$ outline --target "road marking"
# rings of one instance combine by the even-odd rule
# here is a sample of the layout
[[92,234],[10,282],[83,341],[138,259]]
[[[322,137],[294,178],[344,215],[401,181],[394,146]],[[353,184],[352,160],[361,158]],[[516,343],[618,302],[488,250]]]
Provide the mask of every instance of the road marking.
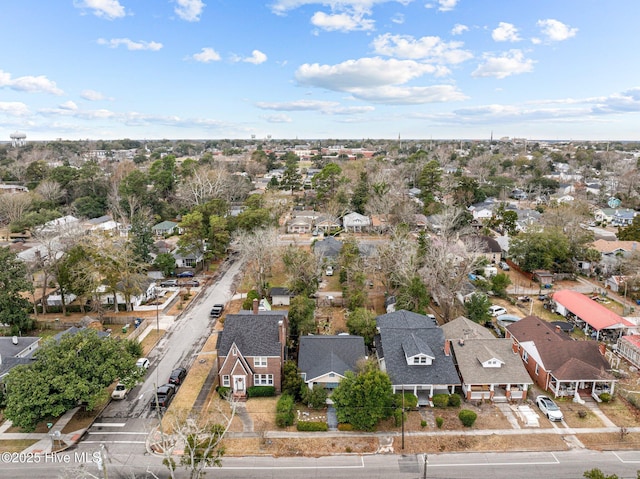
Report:
[[[282,469],[357,469],[355,468],[361,469],[365,467],[364,461],[364,457],[360,456],[360,465],[330,466],[320,466],[316,465],[310,466],[257,466],[253,467],[229,466],[222,466],[221,469],[234,470],[251,470]],[[211,469],[214,469],[215,466],[212,466]]]
[[458,463],[436,464],[429,463],[429,468],[436,467],[467,467],[490,466],[502,466],[525,465],[545,465],[560,464],[560,462],[556,456],[552,453],[549,454],[554,460],[542,461],[510,462],[491,462],[469,463],[460,464]]
[[87,433],[90,435],[145,435],[149,433],[147,432],[125,432],[127,431],[121,432],[110,432],[98,431],[94,432],[90,431]]
[[[634,464],[640,462],[639,460],[625,460],[621,457],[616,452],[612,452],[615,457],[622,463],[627,464]],[[623,451],[626,452],[638,452],[636,451]]]
[[96,427],[123,427],[127,424],[125,423],[94,423],[93,426]]

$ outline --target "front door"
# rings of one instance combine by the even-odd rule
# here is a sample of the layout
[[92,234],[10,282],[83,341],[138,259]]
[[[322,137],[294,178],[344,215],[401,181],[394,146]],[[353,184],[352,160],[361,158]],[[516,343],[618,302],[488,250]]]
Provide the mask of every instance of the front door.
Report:
[[233,376],[234,382],[234,391],[235,393],[244,394],[246,389],[245,382],[245,377],[243,376]]

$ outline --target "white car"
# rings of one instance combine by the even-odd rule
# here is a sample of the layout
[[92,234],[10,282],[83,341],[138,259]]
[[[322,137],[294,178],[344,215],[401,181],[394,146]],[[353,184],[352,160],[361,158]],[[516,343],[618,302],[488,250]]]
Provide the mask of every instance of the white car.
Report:
[[120,383],[118,383],[113,391],[111,395],[112,399],[118,400],[122,400],[125,399],[129,391],[129,390],[124,384]]
[[328,266],[326,269],[326,276],[333,276],[333,268],[332,266]]
[[540,395],[536,397],[536,403],[542,413],[546,415],[549,420],[554,421],[563,421],[563,413],[553,400],[548,397],[549,396]]
[[504,314],[507,314],[507,310],[504,307],[500,306],[494,305],[489,307],[489,314],[493,317],[497,317]]
[[136,363],[136,365],[137,367],[145,369],[145,370],[148,369],[150,364],[148,359],[146,358],[139,358]]

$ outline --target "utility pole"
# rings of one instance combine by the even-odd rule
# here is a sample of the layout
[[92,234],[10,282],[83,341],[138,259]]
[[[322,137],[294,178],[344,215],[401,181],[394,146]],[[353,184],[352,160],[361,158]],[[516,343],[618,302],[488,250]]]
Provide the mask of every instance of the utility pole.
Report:
[[427,475],[428,457],[426,453],[424,455],[424,462],[423,475],[423,479],[427,479]]
[[402,385],[402,407],[401,416],[402,434],[401,449],[404,450],[405,446],[405,437],[404,418],[405,405],[404,402],[405,397],[404,394],[404,385]]

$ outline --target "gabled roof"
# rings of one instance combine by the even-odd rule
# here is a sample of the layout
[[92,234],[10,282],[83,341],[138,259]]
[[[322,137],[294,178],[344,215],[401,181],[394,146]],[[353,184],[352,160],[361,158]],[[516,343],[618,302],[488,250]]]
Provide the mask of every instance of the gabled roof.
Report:
[[588,324],[597,331],[605,329],[614,329],[634,326],[629,321],[595,301],[580,293],[572,290],[562,290],[554,293],[552,297],[553,301],[563,306],[569,311]]
[[282,346],[280,342],[279,327],[279,321],[286,319],[284,311],[261,311],[256,314],[249,312],[226,315],[223,331],[219,334],[217,343],[218,355],[222,357],[227,355],[234,342],[244,356],[280,356]]
[[554,342],[570,340],[569,336],[565,333],[558,329],[550,323],[534,315],[523,318],[506,327],[510,334],[520,343],[528,341],[533,341],[537,344],[543,342]]
[[157,224],[152,227],[152,230],[169,230],[174,228],[178,226],[178,223],[170,221],[164,221]]
[[480,239],[484,254],[485,253],[501,253],[502,249],[499,244],[494,238],[487,236],[480,236],[479,239]]
[[566,381],[589,380],[610,380],[614,377],[607,371],[612,368],[600,352],[598,343],[594,341],[575,341],[569,340],[560,346],[548,343],[535,344],[545,369],[553,374],[557,379]]
[[[444,351],[444,333],[434,320],[426,316],[404,310],[400,310],[382,315],[376,318],[379,333],[376,337],[376,350],[379,359],[384,359],[386,371],[394,385],[459,385],[460,381],[451,355],[446,355]],[[407,364],[404,347],[410,347],[411,342],[415,342],[415,351],[420,351],[421,347],[428,347],[433,359],[432,364]]]
[[424,355],[431,358],[435,358],[435,356],[429,345],[421,338],[414,333],[410,333],[403,339],[402,344],[402,348],[404,352],[406,357],[411,357],[419,355]]
[[621,252],[629,252],[636,251],[640,249],[640,243],[635,241],[608,241],[603,239],[599,239],[593,242],[592,247],[598,251],[602,254],[608,254],[620,251]]
[[[513,352],[511,339],[504,339],[494,338],[492,339],[475,339],[466,341],[462,344],[456,341],[452,341],[452,346],[463,382],[467,384],[529,384],[533,383],[519,356]],[[501,366],[491,368],[483,367],[482,363],[493,358],[501,361]]]
[[269,294],[271,297],[276,296],[291,296],[290,292],[287,288],[283,287],[273,287],[269,290]]
[[343,243],[337,240],[334,237],[330,236],[318,241],[313,244],[313,249],[315,253],[321,256],[332,258],[337,257],[340,253],[343,247]]
[[342,376],[349,370],[354,371],[358,360],[367,356],[363,338],[359,336],[346,335],[326,336],[320,336],[301,336],[300,343],[298,366],[300,372],[305,373],[307,382],[329,373],[334,373]]
[[464,339],[462,340],[475,339],[496,339],[496,337],[486,328],[470,320],[463,316],[461,316],[441,326],[446,339],[455,340]]

